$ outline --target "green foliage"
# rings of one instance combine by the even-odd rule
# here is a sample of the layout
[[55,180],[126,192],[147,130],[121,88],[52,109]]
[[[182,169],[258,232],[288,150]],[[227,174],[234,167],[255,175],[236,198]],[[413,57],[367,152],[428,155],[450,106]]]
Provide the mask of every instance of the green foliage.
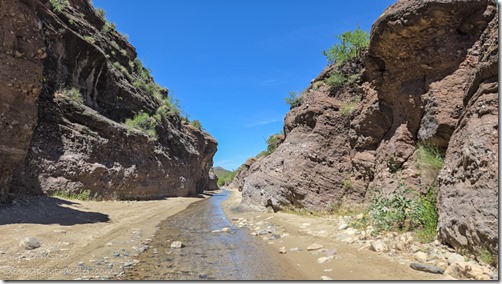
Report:
[[478,252],[478,259],[482,262],[488,264],[492,266],[496,266],[497,260],[497,259],[488,249],[483,247],[484,248],[479,249]]
[[84,40],[92,44],[96,43],[95,42],[95,39],[91,36],[84,36]]
[[412,206],[412,201],[404,197],[404,193],[407,191],[401,184],[398,189],[395,190],[387,196],[381,196],[377,198],[373,198],[371,203],[368,209],[376,231],[383,231],[381,230],[389,231],[393,229],[397,229],[402,230],[409,229],[409,225],[405,222],[409,220],[408,216]]
[[237,171],[231,171],[233,172],[228,172],[219,174],[218,176],[218,180],[217,182],[218,186],[224,186],[231,183],[236,175],[237,173]]
[[315,91],[316,90],[321,87],[324,83],[323,81],[317,81],[313,83],[312,87]]
[[66,89],[60,89],[58,92],[70,98],[71,100],[80,104],[84,103],[84,100],[82,95],[79,89],[74,87]]
[[114,23],[106,22],[105,23],[102,28],[102,32],[105,34],[106,34],[116,29],[116,25]]
[[279,139],[284,135],[280,134],[272,134],[274,135],[270,135],[266,142],[267,142],[267,146],[266,155],[269,155],[276,150],[282,140],[283,139]]
[[425,243],[430,242],[434,240],[436,235],[436,230],[438,222],[438,214],[436,206],[437,200],[437,194],[435,188],[430,187],[426,196],[421,196],[418,202],[413,205],[415,205],[412,212],[412,220],[415,226],[419,226],[416,232],[416,236],[420,241]]
[[106,14],[104,10],[100,8],[97,8],[96,11],[101,18],[106,19]]
[[155,129],[156,125],[156,120],[152,117],[146,113],[142,112],[138,113],[133,119],[126,119],[125,124],[131,129],[137,129],[144,132],[145,133],[149,136],[153,138],[157,138],[157,134]]
[[58,190],[50,194],[51,197],[57,197],[66,199],[79,200],[87,201],[88,200],[94,200],[98,198],[94,195],[92,198],[90,190],[84,190],[78,193],[73,193],[66,191],[62,190]]
[[285,98],[285,101],[291,108],[296,107],[302,104],[305,95],[304,92],[301,92],[297,93],[293,91],[291,91],[290,93],[289,91],[289,96]]
[[199,120],[194,120],[190,122],[190,125],[199,130],[203,130],[202,124],[201,124]]
[[340,113],[344,116],[348,116],[352,111],[352,110],[356,108],[358,104],[358,100],[353,100],[342,104],[340,107]]
[[51,0],[49,1],[53,9],[56,13],[61,13],[64,8],[68,7],[70,3],[69,2],[68,0]]
[[[435,188],[430,187],[426,195],[417,197],[417,193],[414,190],[406,188],[401,184],[395,191],[386,196],[374,197],[368,209],[370,221],[377,231],[386,231],[395,230],[414,231],[418,240],[425,243],[433,241],[436,236],[436,230],[438,222],[438,214],[436,206],[437,199],[437,194]],[[408,194],[416,198],[406,198],[404,194]]]
[[327,58],[327,59],[330,64],[335,63],[339,65],[346,61],[356,57],[360,56],[363,49],[369,45],[369,33],[360,29],[358,25],[354,31],[348,31],[341,34],[342,35],[334,36],[341,42],[331,47],[328,51],[323,51],[323,53]]
[[343,180],[342,185],[343,183],[342,190],[345,191],[351,188],[352,186],[351,178],[350,177]]
[[432,181],[432,183],[435,183],[440,170],[442,169],[444,163],[444,159],[443,155],[437,147],[431,144],[418,144],[417,155],[417,160],[418,166],[421,172],[422,176]]
[[346,76],[343,74],[339,72],[335,71],[326,79],[326,82],[330,88],[331,92],[332,91],[341,87],[342,87],[347,80]]

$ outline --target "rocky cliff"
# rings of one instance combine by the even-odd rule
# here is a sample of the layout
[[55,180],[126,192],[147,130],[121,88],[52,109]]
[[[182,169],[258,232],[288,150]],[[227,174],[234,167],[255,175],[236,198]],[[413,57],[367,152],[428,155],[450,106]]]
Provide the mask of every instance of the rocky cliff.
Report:
[[182,117],[170,98],[167,90],[158,86],[137,58],[135,48],[86,0],[0,0],[0,99],[0,122],[2,126],[0,142],[0,199],[25,194],[39,194],[63,191],[69,194],[78,194],[84,191],[98,198],[151,198],[159,196],[186,196],[201,193],[208,186],[210,170],[217,143],[210,135],[190,125]]
[[[246,172],[239,173],[234,183],[243,193],[243,207],[262,210],[268,207],[278,211],[285,206],[304,207],[314,210],[324,209],[332,206],[366,204],[374,194],[383,194],[394,191],[400,184],[424,194],[432,187],[438,190],[439,234],[442,241],[460,249],[476,251],[483,247],[496,255],[498,250],[498,71],[498,11],[494,2],[473,0],[452,1],[426,0],[399,1],[387,9],[372,27],[369,47],[362,62],[352,61],[340,66],[328,66],[306,89],[303,102],[289,111],[284,121],[285,141],[270,155],[246,166]],[[435,145],[444,155],[444,165],[434,175],[420,166],[418,145]],[[352,82],[334,89],[326,84],[326,79],[336,72],[349,74]]]

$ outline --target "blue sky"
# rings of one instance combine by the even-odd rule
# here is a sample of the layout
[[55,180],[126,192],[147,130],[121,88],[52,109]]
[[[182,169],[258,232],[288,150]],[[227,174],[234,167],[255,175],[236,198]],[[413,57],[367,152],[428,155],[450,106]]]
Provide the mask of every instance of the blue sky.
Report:
[[328,62],[321,52],[336,43],[335,35],[355,28],[358,23],[362,29],[369,30],[373,23],[393,1],[383,0],[338,1],[334,0],[256,0],[250,1],[210,0],[93,0],[94,6],[105,10],[107,19],[117,25],[117,30],[129,36],[129,40],[136,48],[140,59],[150,68],[157,83],[169,89],[170,93],[179,100],[184,111],[190,115],[190,119],[198,119],[209,133],[216,138],[219,144],[213,164],[231,170],[236,169],[248,158],[254,156],[266,148],[266,137],[282,130],[284,117],[290,107],[283,101],[290,91],[301,91],[320,73]]

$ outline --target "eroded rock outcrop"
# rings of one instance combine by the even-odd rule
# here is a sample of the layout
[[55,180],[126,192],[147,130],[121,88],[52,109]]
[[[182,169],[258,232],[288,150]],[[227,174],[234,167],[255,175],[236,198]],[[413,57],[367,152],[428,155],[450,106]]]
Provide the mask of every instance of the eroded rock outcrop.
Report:
[[[92,196],[107,198],[151,198],[161,196],[186,196],[200,193],[208,187],[209,173],[217,143],[210,135],[189,125],[176,112],[173,106],[164,101],[169,91],[158,87],[148,73],[136,58],[136,51],[121,34],[114,30],[113,25],[100,16],[86,0],[61,1],[58,7],[48,1],[37,0],[15,1],[1,0],[2,20],[3,40],[1,60],[16,65],[15,70],[0,68],[2,76],[1,89],[2,107],[11,112],[2,110],[2,120],[16,119],[18,125],[2,133],[2,139],[13,138],[17,140],[3,142],[2,151],[16,159],[18,165],[2,160],[2,168],[16,169],[10,183],[2,181],[2,192],[5,197],[7,187],[11,195],[26,194],[39,194],[63,191],[73,194],[88,190]],[[152,129],[145,131],[125,127],[124,121],[142,113],[146,114],[148,124]],[[8,147],[15,149],[20,155],[11,155]],[[2,84],[17,81],[10,88]],[[17,118],[22,113],[22,120]]]
[[[498,95],[498,14],[495,2],[486,0],[441,1],[437,0],[421,1],[400,1],[388,8],[372,27],[370,44],[363,63],[353,62],[346,63],[363,69],[355,84],[347,84],[334,92],[324,82],[334,72],[346,73],[347,66],[329,66],[308,86],[303,104],[292,108],[285,118],[285,141],[270,155],[253,164],[244,176],[239,177],[243,194],[242,206],[262,210],[268,207],[279,211],[283,206],[303,207],[318,210],[337,204],[367,204],[371,195],[392,192],[401,184],[425,194],[431,185],[438,189],[439,235],[445,243],[475,252],[484,247],[496,255],[498,248],[498,168]],[[418,143],[436,145],[445,155],[445,163],[438,178],[428,176],[420,167],[417,161]]]

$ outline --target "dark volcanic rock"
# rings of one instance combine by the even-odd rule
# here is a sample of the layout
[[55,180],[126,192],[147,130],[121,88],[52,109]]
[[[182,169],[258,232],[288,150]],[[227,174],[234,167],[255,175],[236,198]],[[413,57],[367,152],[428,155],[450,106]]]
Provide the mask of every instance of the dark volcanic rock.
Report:
[[42,26],[37,20],[36,11],[32,8],[37,5],[37,1],[0,0],[0,52],[0,157],[0,203],[7,198],[13,171],[25,158],[37,119],[37,108],[36,104],[41,88],[41,81],[43,69],[43,60],[46,56]]
[[[161,196],[185,196],[200,193],[209,186],[209,173],[216,148],[216,141],[207,134],[183,122],[180,116],[162,102],[162,97],[169,95],[166,89],[152,90],[153,80],[136,59],[136,51],[120,33],[109,27],[105,28],[106,23],[86,0],[71,0],[60,12],[54,11],[49,1],[13,1],[1,0],[2,14],[3,45],[0,57],[4,66],[15,65],[15,68],[0,68],[1,113],[0,120],[8,120],[14,123],[2,136],[0,153],[5,156],[0,167],[2,177],[0,191],[5,193],[11,172],[16,167],[10,186],[11,194],[39,194],[61,191],[76,193],[88,190],[92,195],[106,198],[151,198]],[[144,112],[151,116],[155,126],[156,137],[151,137],[142,131],[126,128],[124,121]],[[68,91],[72,88],[81,94],[81,99],[69,96]],[[165,111],[153,118],[163,106]]]
[[[262,210],[268,207],[279,211],[283,206],[304,207],[315,210],[324,209],[333,204],[359,204],[368,202],[373,194],[385,194],[396,190],[400,184],[423,194],[432,186],[438,190],[439,234],[444,243],[476,253],[483,246],[494,254],[498,254],[498,119],[498,12],[494,2],[487,0],[442,1],[438,0],[400,1],[388,8],[372,27],[370,43],[364,62],[350,62],[340,66],[328,66],[307,89],[303,103],[292,108],[285,118],[285,140],[272,154],[257,161],[247,163],[234,182],[243,192],[242,206]],[[439,176],[420,168],[416,146],[420,143],[432,144],[445,154],[445,162]],[[355,75],[361,68],[363,73],[354,83],[334,90],[327,87],[325,79],[336,70]],[[350,103],[357,104],[351,112],[346,112]]]

